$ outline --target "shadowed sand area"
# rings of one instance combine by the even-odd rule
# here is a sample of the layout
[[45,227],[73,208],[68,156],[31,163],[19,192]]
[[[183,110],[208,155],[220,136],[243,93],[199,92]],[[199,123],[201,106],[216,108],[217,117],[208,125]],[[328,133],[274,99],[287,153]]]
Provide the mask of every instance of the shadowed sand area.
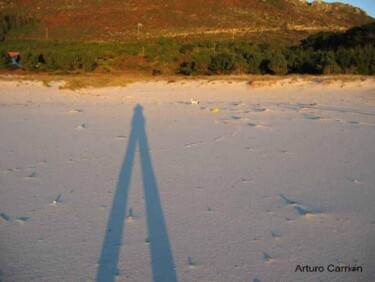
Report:
[[132,127],[124,160],[121,170],[111,209],[111,212],[105,232],[105,236],[100,259],[100,264],[97,276],[96,281],[100,282],[109,281],[114,281],[117,274],[117,267],[122,238],[124,229],[126,206],[133,168],[134,158],[137,142],[138,144],[141,161],[142,177],[143,182],[146,206],[147,222],[151,255],[151,263],[153,275],[153,281],[177,281],[173,260],[172,251],[171,252],[167,231],[155,176],[153,170],[145,128],[145,119],[144,119],[141,106],[137,105],[134,109],[134,113],[132,121]]

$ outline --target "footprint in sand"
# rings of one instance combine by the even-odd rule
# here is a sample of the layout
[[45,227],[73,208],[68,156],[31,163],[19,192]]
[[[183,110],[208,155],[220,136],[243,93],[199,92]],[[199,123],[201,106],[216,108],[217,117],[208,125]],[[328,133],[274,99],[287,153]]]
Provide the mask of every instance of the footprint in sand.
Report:
[[199,145],[196,143],[188,143],[190,144],[185,144],[185,147],[188,148],[193,147]]
[[120,140],[127,139],[127,137],[125,136],[116,136],[116,138],[114,139]]
[[75,114],[83,112],[83,110],[79,109],[75,109],[67,111],[68,114]]
[[321,214],[321,211],[309,209],[305,207],[300,203],[293,200],[289,199],[282,194],[279,195],[283,198],[283,199],[287,205],[293,206],[295,210],[298,214],[306,217],[310,217],[316,215]]
[[16,222],[20,224],[25,224],[29,219],[29,217],[20,217],[16,219]]
[[[241,178],[241,182],[244,183],[250,182],[249,181],[249,180],[245,178]],[[251,180],[252,180],[252,179],[251,178]]]
[[0,172],[4,174],[10,173],[15,171],[15,169],[7,168],[9,169],[5,169]]
[[61,196],[63,195],[59,194],[51,203],[53,205],[57,205],[55,204],[61,203]]
[[347,177],[347,179],[354,183],[359,184],[360,182],[358,179],[354,178]]
[[255,123],[248,123],[248,126],[253,128],[262,129],[269,129],[268,127],[263,124]]
[[6,222],[10,222],[11,220],[10,216],[9,216],[6,214],[2,212],[1,214],[0,212],[0,222],[2,221]]
[[312,103],[308,104],[297,104],[298,108],[301,109],[305,109],[313,107],[317,105],[317,103]]
[[199,265],[195,262],[194,262],[190,256],[187,258],[187,264],[190,269],[195,269],[199,268]]
[[26,177],[29,179],[34,179],[38,176],[36,172],[32,172],[31,174]]
[[310,210],[305,208],[301,206],[296,206],[294,207],[298,214],[304,216],[308,217],[319,214],[321,212],[314,210]]
[[223,137],[218,137],[213,140],[216,142],[217,142],[225,138]]
[[259,125],[255,123],[249,123],[247,124],[251,127],[256,127]]
[[293,220],[292,219],[288,217],[284,217],[284,220],[288,222],[292,222]]
[[235,116],[231,116],[232,119],[237,120],[241,120],[242,118],[243,117]]
[[265,108],[253,108],[253,111],[258,112],[264,112],[268,110]]
[[266,252],[263,252],[263,258],[267,263],[271,263],[273,260],[271,256]]
[[298,205],[299,203],[293,200],[289,199],[282,194],[279,194],[283,199],[287,205]]
[[108,210],[108,205],[104,204],[103,204],[99,206],[100,209],[105,211]]
[[358,121],[347,121],[347,123],[354,125],[358,125],[361,123]]
[[280,235],[276,232],[275,231],[271,231],[271,233],[272,237],[276,240],[280,239]]
[[312,120],[318,120],[322,118],[320,116],[310,115],[304,115],[305,119]]
[[79,125],[75,128],[82,129],[86,129],[87,127],[87,125],[86,124],[83,124]]

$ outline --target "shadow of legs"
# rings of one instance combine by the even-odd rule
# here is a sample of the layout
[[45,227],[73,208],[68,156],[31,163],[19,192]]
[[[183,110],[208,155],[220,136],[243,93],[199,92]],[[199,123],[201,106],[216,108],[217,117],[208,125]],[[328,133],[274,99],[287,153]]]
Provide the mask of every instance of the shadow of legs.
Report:
[[136,143],[139,142],[139,146],[143,183],[145,196],[148,232],[150,243],[151,261],[153,281],[173,282],[177,281],[172,252],[170,247],[169,240],[157,186],[156,178],[153,171],[149,150],[145,128],[145,123],[141,106],[137,105],[134,110],[131,132],[124,160],[122,166],[108,221],[101,253],[96,280],[98,282],[109,282],[114,281],[118,272],[117,267],[119,258],[123,232],[125,227],[125,218],[127,201],[134,162]]

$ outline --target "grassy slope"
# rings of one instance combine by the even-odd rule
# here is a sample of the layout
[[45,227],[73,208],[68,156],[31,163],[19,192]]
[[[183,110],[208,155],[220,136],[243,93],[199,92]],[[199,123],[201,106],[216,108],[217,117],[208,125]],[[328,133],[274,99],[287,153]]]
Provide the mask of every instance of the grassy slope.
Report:
[[[57,0],[53,1],[35,0],[17,0],[3,4],[3,8],[12,8],[21,6],[24,11],[36,15],[40,22],[38,29],[22,37],[37,39],[45,39],[47,27],[49,39],[88,41],[110,41],[133,42],[139,40],[152,40],[160,36],[173,37],[182,37],[198,39],[224,39],[234,37],[238,39],[289,42],[296,42],[310,34],[323,30],[339,30],[369,22],[373,20],[358,9],[342,4],[317,4],[309,5],[298,0],[193,0],[186,1],[166,0],[155,1],[151,0]],[[138,39],[137,27],[138,23],[142,24]]]

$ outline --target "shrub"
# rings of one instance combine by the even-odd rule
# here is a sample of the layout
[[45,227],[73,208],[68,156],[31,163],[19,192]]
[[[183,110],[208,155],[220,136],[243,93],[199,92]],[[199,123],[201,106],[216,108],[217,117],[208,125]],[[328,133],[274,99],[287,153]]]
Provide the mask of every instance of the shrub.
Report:
[[209,66],[211,62],[211,59],[214,54],[212,50],[200,50],[200,51],[192,55],[192,62],[194,62],[194,71],[198,74],[207,74]]
[[236,68],[236,64],[234,58],[234,56],[228,53],[220,53],[218,54],[213,56],[209,65],[208,68],[209,71],[214,74],[229,74],[233,72]]
[[180,65],[178,72],[183,75],[190,75],[196,72],[195,62],[182,62]]
[[275,75],[285,75],[288,71],[288,66],[287,62],[285,58],[280,52],[275,51],[273,52],[269,52],[266,54],[266,58],[262,61],[261,65],[261,69],[262,73],[265,73]]
[[0,68],[3,68],[1,69],[8,67],[10,62],[9,56],[7,55],[5,51],[1,51],[0,54]]
[[247,65],[247,73],[255,74],[259,74],[260,72],[260,66],[263,57],[261,53],[253,52],[246,52],[244,55]]

